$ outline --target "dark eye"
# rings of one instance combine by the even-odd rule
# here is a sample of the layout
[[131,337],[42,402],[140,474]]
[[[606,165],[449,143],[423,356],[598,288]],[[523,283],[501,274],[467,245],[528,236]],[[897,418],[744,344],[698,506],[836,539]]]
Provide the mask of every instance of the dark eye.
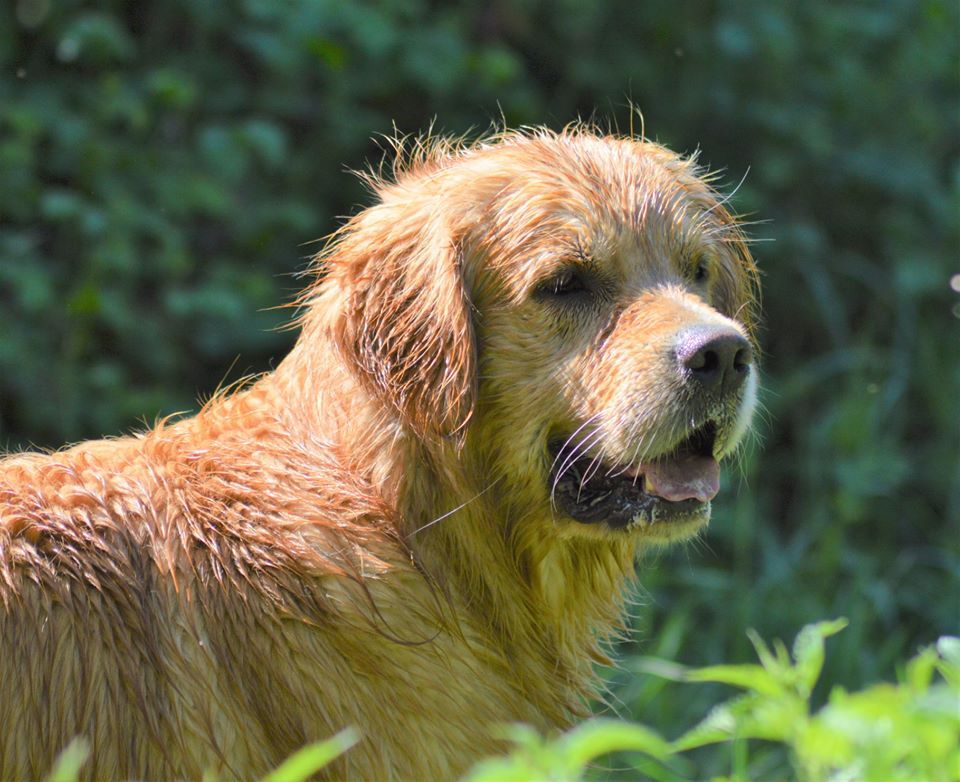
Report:
[[702,257],[696,260],[693,266],[693,280],[697,283],[704,283],[709,279],[710,271],[709,259]]
[[588,288],[583,279],[574,269],[566,269],[547,282],[543,289],[544,292],[554,297],[567,297],[588,292]]

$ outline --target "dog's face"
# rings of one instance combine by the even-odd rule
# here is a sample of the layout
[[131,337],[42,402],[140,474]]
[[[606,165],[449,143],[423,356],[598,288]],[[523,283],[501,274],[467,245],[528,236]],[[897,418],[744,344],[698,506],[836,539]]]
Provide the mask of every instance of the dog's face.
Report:
[[379,294],[367,286],[354,289],[354,317],[369,323],[347,328],[349,353],[360,357],[361,373],[423,436],[464,434],[465,456],[488,483],[495,481],[512,518],[539,518],[557,536],[630,536],[662,542],[691,536],[709,520],[710,502],[719,489],[719,462],[733,452],[747,429],[755,402],[757,379],[748,314],[754,299],[754,266],[736,224],[692,164],[653,144],[577,134],[566,136],[523,137],[472,152],[423,176],[433,189],[416,179],[400,182],[384,201],[394,232],[405,234],[402,204],[421,199],[424,205],[410,228],[409,248],[395,262],[380,262]]
[[747,428],[755,400],[757,379],[747,327],[735,318],[749,305],[750,262],[733,222],[689,166],[652,144],[600,141],[571,159],[562,156],[513,169],[513,185],[503,190],[491,211],[502,222],[484,246],[480,289],[479,314],[481,427],[504,458],[505,475],[529,475],[527,493],[536,493],[570,535],[625,531],[665,541],[689,536],[709,520],[710,501],[719,489],[719,461],[734,450]]

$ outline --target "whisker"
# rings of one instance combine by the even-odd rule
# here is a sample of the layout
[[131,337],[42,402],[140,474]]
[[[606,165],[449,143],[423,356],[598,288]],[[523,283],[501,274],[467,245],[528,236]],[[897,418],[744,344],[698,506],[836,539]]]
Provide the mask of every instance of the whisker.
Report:
[[552,485],[550,495],[551,503],[555,508],[555,496],[556,490],[560,481],[573,466],[583,453],[587,452],[602,436],[601,430],[594,430],[590,435],[582,440],[575,449],[571,452],[557,471]]
[[559,449],[557,455],[551,465],[550,470],[552,471],[563,452],[576,436],[580,432],[594,421],[601,415],[602,411],[598,411],[587,419],[570,435]]
[[501,480],[503,476],[500,476],[492,481],[483,489],[472,497],[456,507],[416,529],[410,533],[411,537],[440,522],[458,512],[490,490],[493,486]]
[[750,172],[750,167],[748,166],[740,180],[730,193],[719,199],[717,203],[710,207],[707,212],[720,208],[734,198],[745,182]]
[[587,469],[581,477],[578,489],[578,501],[585,486],[596,472],[601,462],[605,452],[605,449],[601,446],[600,450],[593,458]]
[[556,479],[554,483],[554,488],[561,477],[572,467],[575,462],[599,440],[602,435],[600,431],[595,429],[585,437],[570,451],[561,465],[556,471]]

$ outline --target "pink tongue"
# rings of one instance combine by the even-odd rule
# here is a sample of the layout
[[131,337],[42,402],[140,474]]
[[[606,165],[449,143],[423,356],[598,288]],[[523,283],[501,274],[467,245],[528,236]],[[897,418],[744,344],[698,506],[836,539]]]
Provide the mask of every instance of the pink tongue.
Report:
[[689,456],[683,458],[649,463],[642,466],[646,492],[674,502],[690,499],[694,499],[705,502],[713,498],[719,492],[719,464],[714,458],[707,456]]

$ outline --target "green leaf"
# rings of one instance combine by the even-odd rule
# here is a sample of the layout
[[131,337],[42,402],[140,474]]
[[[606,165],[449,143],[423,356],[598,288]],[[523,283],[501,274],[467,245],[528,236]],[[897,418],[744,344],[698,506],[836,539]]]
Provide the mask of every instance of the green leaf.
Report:
[[287,151],[287,139],[282,129],[275,123],[264,120],[250,120],[242,127],[242,136],[245,142],[262,162],[273,167],[277,166],[286,159]]
[[782,697],[757,696],[753,701],[744,701],[733,704],[731,710],[737,722],[735,734],[735,738],[759,739],[789,743],[808,720],[808,706],[806,700],[795,695],[786,695]]
[[779,676],[782,672],[782,666],[776,655],[772,652],[766,643],[755,630],[751,629],[745,631],[763,667],[772,673]]
[[[728,741],[735,735],[737,721],[730,705],[737,701],[732,701],[714,707],[701,722],[671,743],[671,747],[674,751],[681,752],[708,745]],[[749,695],[742,698],[752,700],[755,696]]]
[[926,648],[908,662],[906,666],[904,678],[907,685],[916,692],[922,692],[929,688],[938,663],[938,656],[935,648]]
[[41,196],[40,207],[41,214],[48,219],[54,221],[59,221],[73,218],[80,214],[84,206],[82,198],[73,191],[63,188],[51,188]]
[[334,70],[342,70],[346,62],[348,53],[346,48],[339,42],[320,36],[315,36],[306,41],[305,48],[318,59]]
[[507,757],[489,758],[475,765],[463,782],[523,782],[532,779],[559,779],[558,765],[562,762],[557,752],[551,751],[538,732],[528,725],[516,723],[500,726],[494,730],[494,736],[511,741],[515,746]]
[[194,79],[182,71],[169,68],[161,68],[154,71],[149,77],[148,86],[150,92],[156,101],[162,105],[178,111],[184,111],[190,108],[195,104],[198,93],[197,85]]
[[130,60],[136,55],[136,48],[133,39],[124,27],[110,14],[98,12],[87,12],[76,17],[67,28],[58,45],[57,52],[59,59],[65,62],[77,60],[100,64]]
[[685,679],[691,682],[715,682],[727,684],[755,691],[770,696],[778,696],[784,692],[784,687],[781,681],[766,668],[753,664],[725,665],[713,666],[687,671]]
[[494,758],[482,761],[474,766],[467,776],[463,778],[463,782],[529,782],[534,779],[542,779],[543,775],[538,775],[536,767],[530,764],[527,759],[512,756],[507,758]]
[[960,689],[960,638],[951,636],[944,636],[937,640],[936,649],[941,658],[938,668],[944,678],[953,689]]
[[631,669],[637,673],[653,675],[667,680],[680,682],[687,681],[690,669],[685,666],[675,662],[656,657],[645,656],[636,658],[632,663]]
[[593,719],[579,726],[565,735],[558,744],[558,748],[564,753],[567,767],[570,771],[581,770],[590,762],[596,758],[615,751],[634,751],[643,753],[659,759],[666,757],[670,751],[669,743],[652,730],[643,726],[606,719]]
[[803,695],[808,696],[817,682],[823,666],[824,658],[824,643],[825,639],[839,632],[847,626],[848,622],[845,618],[839,618],[831,621],[823,621],[805,626],[798,634],[793,645],[793,655],[797,677],[797,684]]
[[88,758],[90,753],[89,743],[81,737],[77,737],[62,751],[55,762],[53,769],[47,777],[45,782],[76,782],[81,768]]
[[531,726],[523,723],[511,723],[494,727],[493,731],[493,735],[497,738],[505,739],[518,746],[530,748],[540,745],[542,741],[540,734]]
[[308,745],[291,756],[276,769],[264,777],[262,782],[303,782],[355,745],[359,741],[360,735],[354,728],[347,728],[329,739]]

